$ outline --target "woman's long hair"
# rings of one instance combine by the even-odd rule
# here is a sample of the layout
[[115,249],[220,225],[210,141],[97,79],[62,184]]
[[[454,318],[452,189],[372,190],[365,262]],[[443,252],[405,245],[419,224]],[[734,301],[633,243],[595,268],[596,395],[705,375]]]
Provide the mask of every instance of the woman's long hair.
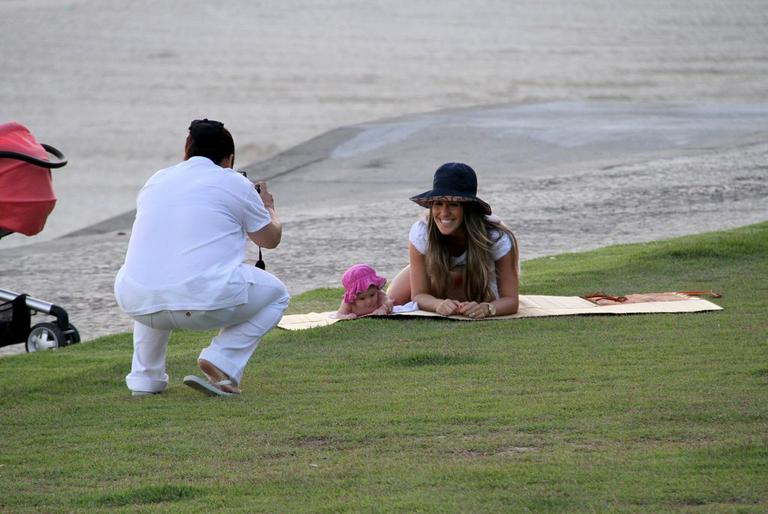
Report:
[[[463,203],[464,211],[463,221],[466,237],[466,264],[461,271],[463,280],[463,291],[467,300],[481,302],[491,301],[494,297],[490,285],[491,278],[495,276],[495,264],[490,251],[496,240],[491,239],[490,232],[495,231],[501,238],[506,234],[512,239],[513,264],[517,270],[519,257],[517,241],[512,231],[503,223],[488,220],[480,209],[471,202]],[[450,285],[451,257],[444,237],[438,229],[430,210],[428,216],[428,245],[426,257],[426,267],[433,292],[438,297],[445,297]]]

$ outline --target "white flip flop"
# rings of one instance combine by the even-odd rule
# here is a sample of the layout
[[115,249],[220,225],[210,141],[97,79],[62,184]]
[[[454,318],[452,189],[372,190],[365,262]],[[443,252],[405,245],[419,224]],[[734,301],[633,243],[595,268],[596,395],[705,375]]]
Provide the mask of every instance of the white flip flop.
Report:
[[231,386],[235,384],[230,380],[224,380],[214,383],[209,382],[195,375],[189,375],[184,377],[183,382],[186,385],[192,388],[210,396],[221,396],[226,397],[233,396],[237,396],[240,394],[225,391],[216,386]]

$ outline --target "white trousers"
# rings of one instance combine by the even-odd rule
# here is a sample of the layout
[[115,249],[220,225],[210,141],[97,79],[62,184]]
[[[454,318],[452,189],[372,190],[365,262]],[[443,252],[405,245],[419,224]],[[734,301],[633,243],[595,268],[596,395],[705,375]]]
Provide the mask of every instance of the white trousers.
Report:
[[289,302],[290,297],[283,283],[270,273],[249,265],[247,271],[250,280],[247,303],[228,308],[210,311],[162,311],[150,314],[134,316],[134,348],[131,371],[126,377],[126,384],[131,391],[159,392],[165,389],[169,380],[166,370],[166,352],[172,329],[205,330],[219,328],[220,332],[200,354],[199,359],[207,360],[230,377],[237,386],[240,382],[246,365],[263,336],[279,322]]

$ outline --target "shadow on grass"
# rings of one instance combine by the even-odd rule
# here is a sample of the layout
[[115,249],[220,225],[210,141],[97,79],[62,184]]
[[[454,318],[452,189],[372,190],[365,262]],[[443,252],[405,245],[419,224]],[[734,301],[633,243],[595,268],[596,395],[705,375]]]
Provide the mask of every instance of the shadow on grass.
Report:
[[482,361],[476,357],[469,355],[456,355],[434,352],[426,352],[416,354],[394,357],[390,358],[385,361],[386,364],[393,367],[408,367],[459,365],[477,364]]
[[80,503],[84,506],[111,507],[121,507],[134,505],[151,504],[182,501],[197,497],[204,496],[208,493],[200,488],[183,485],[158,485],[141,487],[124,491],[95,496],[91,496],[84,498]]

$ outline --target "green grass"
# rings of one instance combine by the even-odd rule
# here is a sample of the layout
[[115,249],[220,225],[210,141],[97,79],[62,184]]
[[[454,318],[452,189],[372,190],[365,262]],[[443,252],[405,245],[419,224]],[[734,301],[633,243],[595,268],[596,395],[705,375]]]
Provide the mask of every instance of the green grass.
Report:
[[[196,372],[195,358],[211,334],[174,333],[167,362],[173,383],[162,396],[131,398],[122,381],[130,366],[131,336],[123,333],[52,352],[0,358],[0,512],[729,512],[767,512],[768,500],[768,222],[744,228],[642,245],[628,245],[525,262],[523,293],[568,295],[714,289],[725,311],[694,314],[523,319],[510,322],[465,323],[431,319],[361,320],[301,332],[271,331],[246,370],[243,396],[236,399],[207,398],[180,384],[183,375]],[[336,309],[342,291],[324,288],[294,298],[291,313]]]

